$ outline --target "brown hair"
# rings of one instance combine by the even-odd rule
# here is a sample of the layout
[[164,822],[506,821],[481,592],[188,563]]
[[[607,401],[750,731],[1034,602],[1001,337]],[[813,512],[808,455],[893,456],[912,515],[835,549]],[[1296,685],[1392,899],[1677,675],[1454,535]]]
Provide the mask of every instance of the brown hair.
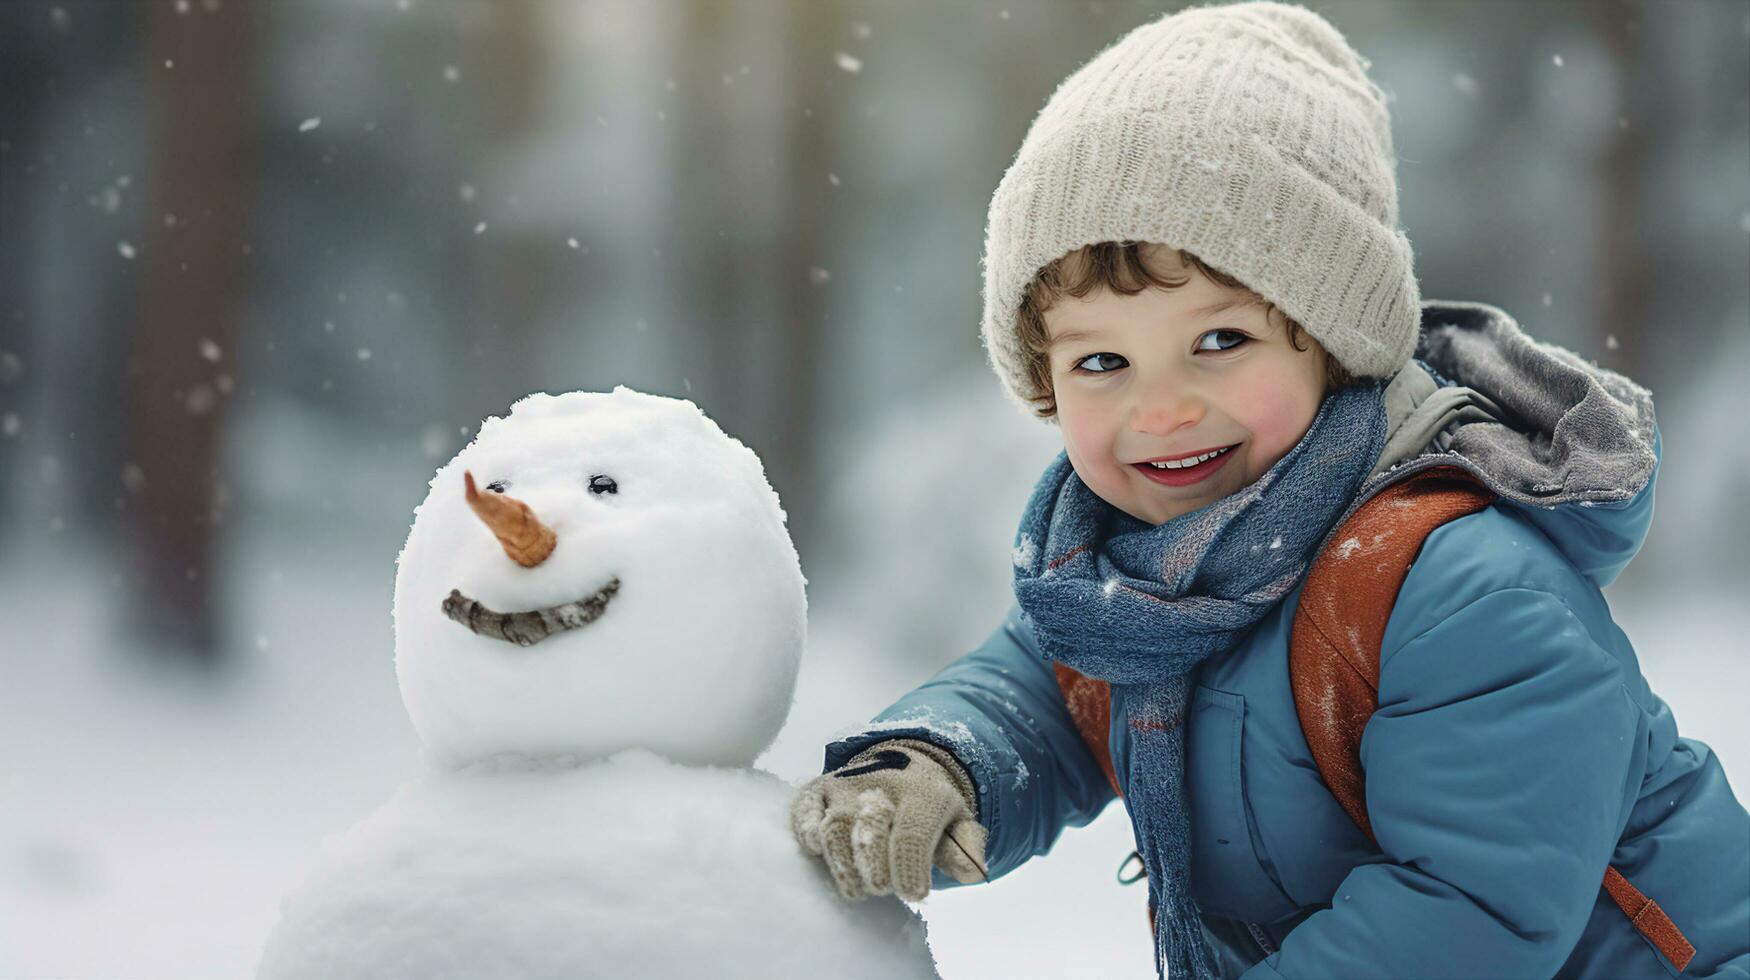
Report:
[[[1136,295],[1151,286],[1174,290],[1190,281],[1187,267],[1193,267],[1219,285],[1257,295],[1237,279],[1211,267],[1189,251],[1160,246],[1176,253],[1186,274],[1178,278],[1151,270],[1142,251],[1149,243],[1107,241],[1074,250],[1044,266],[1025,289],[1018,313],[1018,332],[1027,358],[1027,377],[1042,404],[1034,409],[1036,416],[1049,419],[1057,413],[1047,353],[1049,341],[1044,315],[1064,295],[1081,298],[1101,287],[1126,295]],[[1326,391],[1355,385],[1357,379],[1334,358],[1327,356]],[[1256,301],[1266,304],[1268,317],[1281,317],[1287,324],[1290,342],[1298,350],[1308,350],[1298,342],[1305,327],[1259,296]]]

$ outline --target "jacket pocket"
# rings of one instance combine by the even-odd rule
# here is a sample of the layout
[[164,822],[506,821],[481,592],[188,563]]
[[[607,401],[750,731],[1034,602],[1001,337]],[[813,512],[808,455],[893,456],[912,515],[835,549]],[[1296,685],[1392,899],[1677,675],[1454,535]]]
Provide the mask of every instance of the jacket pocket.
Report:
[[1243,737],[1245,721],[1244,696],[1200,685],[1194,689],[1187,727],[1186,787],[1192,839],[1192,888],[1204,910],[1249,922],[1271,922],[1291,914],[1298,908],[1265,868],[1255,848],[1255,838],[1243,789]]

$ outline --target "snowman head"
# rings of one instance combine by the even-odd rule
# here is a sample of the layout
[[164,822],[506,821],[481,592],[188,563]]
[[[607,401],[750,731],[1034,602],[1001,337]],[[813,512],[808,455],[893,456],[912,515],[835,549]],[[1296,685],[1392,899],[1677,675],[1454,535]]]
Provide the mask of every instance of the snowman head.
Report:
[[645,394],[621,386],[610,392],[535,393],[516,402],[508,416],[486,419],[477,437],[435,475],[398,561],[394,606],[397,672],[405,707],[434,762],[453,767],[501,755],[595,757],[638,746],[689,764],[747,766],[771,743],[789,710],[805,632],[804,581],[779,502],[755,453],[725,433],[689,401]]

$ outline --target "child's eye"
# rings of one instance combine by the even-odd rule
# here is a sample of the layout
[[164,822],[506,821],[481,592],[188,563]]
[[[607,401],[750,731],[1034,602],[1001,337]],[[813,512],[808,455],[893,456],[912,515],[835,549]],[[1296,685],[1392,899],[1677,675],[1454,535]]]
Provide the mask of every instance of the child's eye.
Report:
[[1075,364],[1073,368],[1095,373],[1105,373],[1126,366],[1128,362],[1121,356],[1108,352],[1102,352],[1088,356]]
[[[1251,339],[1246,334],[1233,330],[1221,329],[1208,332],[1201,338],[1198,350],[1226,351],[1235,349]],[[1214,348],[1206,348],[1201,345],[1201,340],[1207,338],[1215,336],[1220,334],[1227,334],[1239,338],[1236,342],[1224,347],[1219,345]]]

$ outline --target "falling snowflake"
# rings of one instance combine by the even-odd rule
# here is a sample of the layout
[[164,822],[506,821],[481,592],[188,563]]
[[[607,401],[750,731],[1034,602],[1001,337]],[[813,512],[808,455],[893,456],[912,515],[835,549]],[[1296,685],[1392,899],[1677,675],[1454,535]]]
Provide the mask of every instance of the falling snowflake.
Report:
[[320,126],[321,122],[320,117],[311,117],[302,121],[298,128],[298,132],[308,132],[314,130]]
[[117,249],[119,254],[125,259],[132,260],[136,257],[136,250],[132,244],[124,240],[117,243]]
[[198,346],[201,356],[209,362],[216,362],[220,360],[223,352],[217,343],[208,338],[202,338]]
[[190,415],[202,415],[211,410],[216,401],[216,394],[212,386],[202,383],[196,385],[187,392],[184,401],[184,408]]
[[834,56],[837,66],[845,72],[854,74],[860,72],[862,68],[862,61],[854,56],[842,51],[837,51]]
[[426,426],[422,431],[420,437],[420,445],[422,453],[428,458],[439,459],[447,457],[450,453],[451,442],[448,433],[448,427],[437,423],[433,423]]
[[1460,93],[1469,96],[1475,95],[1479,89],[1479,85],[1475,78],[1464,72],[1457,72],[1452,77],[1452,84]]

